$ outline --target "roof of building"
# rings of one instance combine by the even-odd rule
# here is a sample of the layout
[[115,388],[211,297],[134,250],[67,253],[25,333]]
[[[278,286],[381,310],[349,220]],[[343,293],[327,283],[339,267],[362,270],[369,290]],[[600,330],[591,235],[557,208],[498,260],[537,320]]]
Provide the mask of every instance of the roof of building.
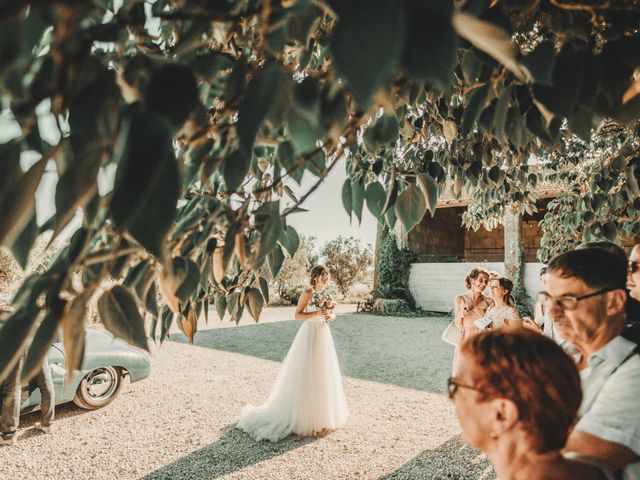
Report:
[[[471,203],[471,195],[467,192],[463,190],[458,199],[452,192],[452,182],[447,180],[445,187],[441,194],[438,196],[437,208],[445,208],[467,206]],[[535,189],[536,193],[540,199],[553,198],[557,196],[562,190],[557,184],[544,181],[539,181]]]

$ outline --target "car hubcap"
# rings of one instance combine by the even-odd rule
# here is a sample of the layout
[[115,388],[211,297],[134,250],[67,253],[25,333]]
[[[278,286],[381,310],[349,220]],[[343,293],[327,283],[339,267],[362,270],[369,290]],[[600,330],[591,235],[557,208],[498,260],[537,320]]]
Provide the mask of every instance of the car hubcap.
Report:
[[113,367],[107,367],[93,370],[87,378],[86,385],[86,393],[91,399],[99,401],[110,397],[116,389],[118,376],[117,373]]

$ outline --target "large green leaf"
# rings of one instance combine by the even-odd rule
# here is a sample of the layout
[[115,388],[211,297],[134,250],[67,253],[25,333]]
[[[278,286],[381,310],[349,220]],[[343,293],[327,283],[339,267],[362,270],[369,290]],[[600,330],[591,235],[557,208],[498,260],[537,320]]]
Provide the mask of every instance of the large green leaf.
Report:
[[451,23],[451,18],[453,3],[449,0],[443,0],[428,2],[414,0],[406,3],[407,7],[407,35],[402,56],[402,65],[415,81],[425,81],[439,89],[444,90],[449,87],[453,79],[453,73],[456,63],[457,36]]
[[160,342],[162,343],[169,334],[171,326],[173,322],[174,314],[172,310],[166,305],[161,308],[160,315],[161,327],[161,331]]
[[512,92],[512,88],[510,85],[501,92],[497,102],[494,117],[494,134],[497,139],[502,142],[506,142],[505,131],[507,113],[511,98]]
[[269,300],[269,289],[267,280],[263,277],[261,276],[259,279],[259,286],[265,302],[266,303],[268,304]]
[[288,171],[295,163],[295,151],[290,141],[284,141],[278,145],[277,150],[277,157],[278,161],[283,168]]
[[63,344],[65,352],[66,362],[66,378],[68,382],[72,378],[74,371],[80,370],[84,359],[85,351],[85,322],[87,313],[88,303],[95,291],[95,286],[84,290],[77,296],[73,300],[67,309],[62,320],[63,336]]
[[53,237],[56,237],[74,216],[78,208],[84,208],[98,193],[96,177],[107,152],[105,146],[113,142],[119,119],[120,92],[115,82],[114,72],[106,68],[100,68],[95,80],[86,85],[73,99],[69,107],[69,122],[71,133],[69,140],[69,165],[61,176],[57,185],[55,197],[56,215]]
[[362,216],[362,212],[365,196],[365,189],[360,180],[353,179],[351,182],[352,204],[352,208],[359,222],[361,222]]
[[368,107],[377,91],[388,81],[399,62],[405,40],[405,13],[401,5],[387,0],[358,0],[348,5],[333,32],[331,47],[334,61],[339,75],[346,80],[359,106],[363,108]]
[[13,140],[7,143],[0,144],[0,157],[2,160],[0,163],[0,205],[1,205],[5,196],[10,192],[12,185],[16,178],[20,177],[22,173],[20,166],[20,159],[21,153],[20,142]]
[[18,237],[11,247],[11,250],[15,258],[23,269],[26,268],[29,256],[29,253],[38,235],[38,227],[35,212],[32,217],[32,218]]
[[245,152],[251,152],[256,135],[265,118],[270,115],[280,101],[280,92],[285,82],[285,76],[279,64],[269,63],[265,67],[255,74],[248,86],[244,97],[238,111],[238,120],[236,126],[240,143]]
[[19,309],[0,327],[0,382],[2,382],[19,360],[35,327],[39,311],[34,305],[29,305],[24,308]]
[[426,203],[432,218],[435,214],[437,205],[438,189],[437,185],[435,181],[430,175],[426,173],[422,173],[417,176],[418,184],[424,196]]
[[455,29],[460,36],[468,41],[478,49],[484,52],[503,65],[508,69],[521,81],[525,81],[526,77],[517,60],[517,51],[511,38],[511,34],[503,29],[500,25],[479,18],[465,12],[457,11],[452,18],[452,23]]
[[552,85],[552,76],[555,60],[555,50],[552,41],[548,40],[540,43],[536,47],[532,52],[522,58],[521,63],[527,70],[530,76],[537,84],[548,85]]
[[403,224],[407,232],[409,232],[413,229],[415,225],[419,223],[425,214],[427,206],[426,207],[425,197],[418,187],[412,184],[410,184],[397,198],[394,209],[397,217]]
[[580,92],[582,80],[582,72],[583,64],[586,58],[584,54],[575,50],[571,43],[566,43],[557,56],[553,69],[551,86],[535,85],[533,91],[536,98],[550,111],[565,117],[571,116]]
[[343,185],[342,190],[342,203],[347,213],[351,218],[352,208],[352,192],[351,183],[350,179],[346,179]]
[[384,215],[388,228],[392,230],[394,227],[396,223],[397,219],[394,208],[389,208]]
[[253,258],[253,263],[256,265],[262,262],[268,253],[272,251],[282,232],[284,227],[280,214],[279,207],[279,201],[264,203],[255,211],[255,220],[256,228],[260,234],[259,245]]
[[281,248],[278,244],[270,253],[269,253],[267,257],[268,263],[271,273],[274,278],[276,277],[281,268],[285,258]]
[[369,211],[379,220],[383,218],[382,211],[383,210],[386,198],[386,193],[383,186],[378,181],[368,184],[365,194],[366,201]]
[[288,245],[287,249],[291,257],[293,257],[297,251],[300,245],[300,239],[296,229],[290,226],[286,226],[286,234],[288,238]]
[[199,283],[200,275],[200,271],[197,265],[192,260],[182,257],[175,257],[173,260],[174,271],[180,280],[177,285],[175,293],[179,300],[184,303],[195,294]]
[[35,210],[35,194],[45,169],[47,162],[47,157],[43,157],[30,168],[20,179],[10,186],[10,190],[6,192],[0,205],[0,246],[11,246],[31,220]]
[[7,65],[11,64],[19,52],[19,41],[20,37],[19,32],[19,22],[17,16],[3,16],[0,20],[0,73]]
[[399,133],[399,128],[398,121],[395,115],[388,115],[384,114],[379,117],[372,125],[370,128],[373,139],[377,145],[392,144],[398,139]]
[[230,192],[235,192],[241,186],[249,171],[251,163],[251,156],[245,153],[241,150],[234,150],[224,161],[223,170],[223,174],[227,191]]
[[145,93],[145,102],[147,111],[161,115],[168,119],[174,129],[179,129],[198,103],[198,91],[195,77],[191,69],[186,66],[178,64],[165,64],[157,68],[154,72]]
[[488,83],[476,89],[467,95],[467,104],[465,108],[460,129],[461,135],[468,135],[479,117],[485,105],[485,103],[490,92],[490,84]]
[[251,288],[247,293],[247,303],[249,312],[256,322],[258,322],[262,309],[264,301],[262,295],[259,290],[255,288]]
[[326,126],[321,122],[320,111],[320,92],[316,81],[310,77],[295,86],[294,91],[294,101],[290,108],[287,123],[288,131],[291,135],[292,141],[298,152],[305,152],[314,149],[316,142],[324,136],[326,132]]
[[138,310],[138,306],[134,297],[126,288],[120,285],[116,285],[109,290],[103,293],[99,300],[97,305],[100,318],[106,329],[115,336],[124,340],[144,350],[148,350],[148,347],[144,325],[144,322]]
[[172,145],[172,135],[166,121],[154,114],[143,113],[135,115],[130,124],[116,174],[116,180],[111,201],[111,208],[116,225],[121,229],[128,231],[130,235],[156,257],[164,258],[165,239],[174,219],[180,183],[176,161]]
[[58,333],[58,328],[63,317],[64,310],[66,306],[66,302],[56,298],[49,302],[49,308],[38,328],[29,347],[22,369],[22,378],[23,382],[29,380],[41,369],[43,360]]
[[216,312],[221,322],[223,320],[224,316],[227,306],[227,300],[225,295],[223,294],[216,294],[215,299],[215,304]]

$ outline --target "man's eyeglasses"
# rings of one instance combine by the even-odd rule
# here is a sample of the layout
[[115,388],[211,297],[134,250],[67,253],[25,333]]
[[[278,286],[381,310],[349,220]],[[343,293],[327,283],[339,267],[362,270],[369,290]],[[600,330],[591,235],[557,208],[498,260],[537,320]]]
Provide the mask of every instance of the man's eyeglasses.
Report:
[[547,308],[551,308],[553,303],[557,304],[562,310],[569,311],[576,309],[579,302],[585,299],[604,294],[611,291],[617,290],[620,288],[607,288],[581,296],[567,295],[553,297],[544,292],[538,292],[538,300]]
[[629,260],[628,263],[628,273],[633,274],[637,272],[638,271],[638,267],[640,263],[640,262],[636,261]]
[[478,389],[472,386],[463,384],[458,381],[453,377],[449,377],[447,381],[447,387],[448,395],[449,399],[453,400],[459,388],[467,388],[467,389],[479,391]]

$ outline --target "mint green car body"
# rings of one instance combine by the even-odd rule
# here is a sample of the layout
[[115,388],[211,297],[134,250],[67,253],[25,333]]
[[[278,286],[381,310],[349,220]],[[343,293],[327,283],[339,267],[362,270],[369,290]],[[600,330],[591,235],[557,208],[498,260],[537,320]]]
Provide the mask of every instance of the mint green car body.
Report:
[[[55,342],[48,351],[48,359],[52,372],[52,377],[55,389],[55,401],[56,405],[72,401],[81,407],[89,409],[99,408],[111,402],[119,392],[124,377],[128,376],[131,382],[137,382],[149,376],[151,366],[149,356],[140,349],[134,347],[102,330],[88,329],[86,333],[86,339],[84,357],[80,371],[76,371],[69,382],[65,383],[66,371],[66,362],[64,349],[61,342]],[[40,399],[40,391],[31,384],[30,388],[23,387],[23,400],[21,404],[21,414],[39,409]]]

